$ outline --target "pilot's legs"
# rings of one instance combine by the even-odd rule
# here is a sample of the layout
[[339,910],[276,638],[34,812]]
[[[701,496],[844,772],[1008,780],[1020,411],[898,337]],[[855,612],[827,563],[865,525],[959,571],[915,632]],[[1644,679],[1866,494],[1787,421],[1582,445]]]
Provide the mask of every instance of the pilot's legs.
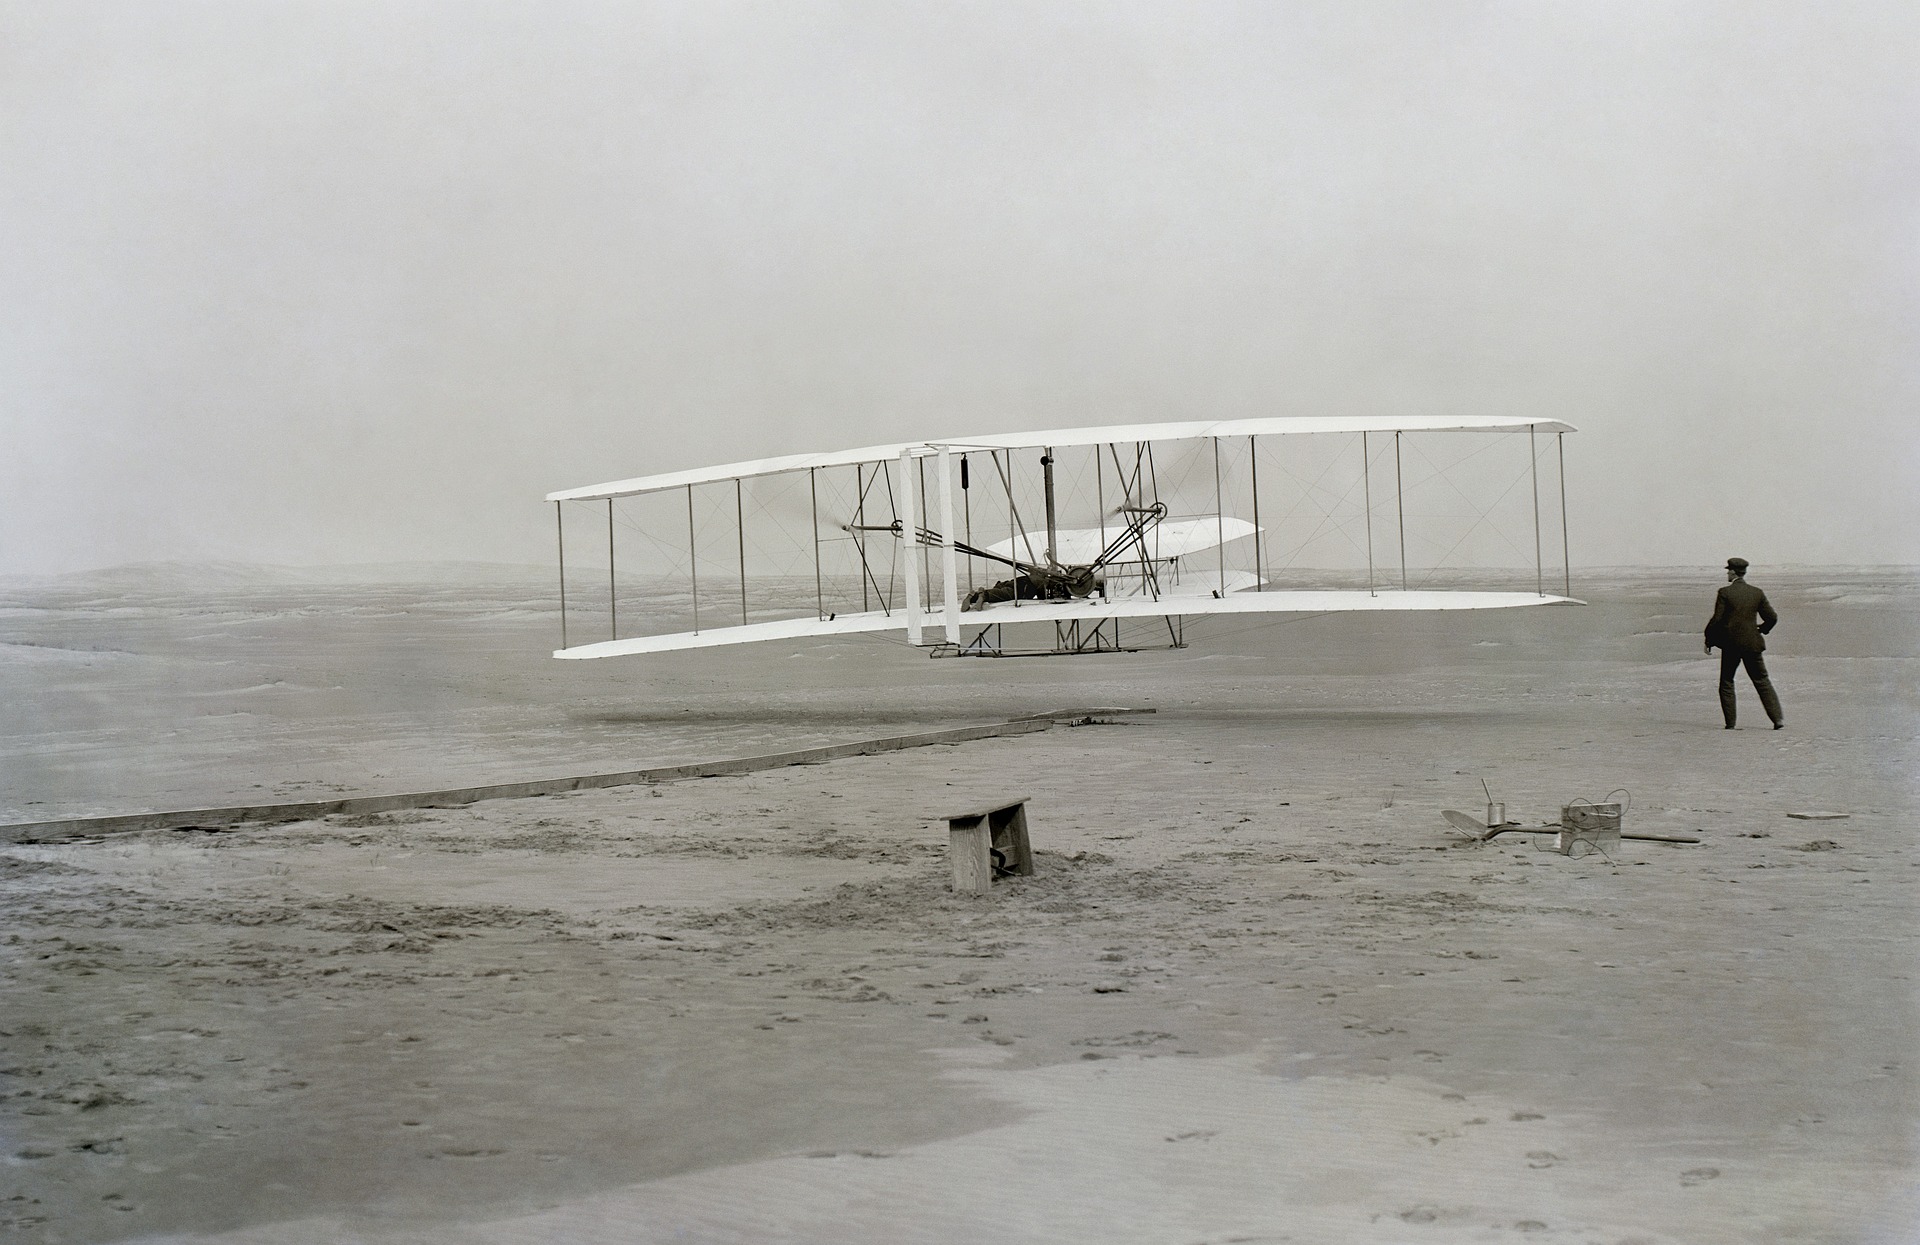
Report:
[[1735,673],[1743,664],[1770,721],[1777,727],[1784,723],[1783,711],[1765,665],[1763,653],[1721,649],[1721,668],[1718,693],[1726,727],[1730,729],[1736,725]]
[[1736,698],[1734,678],[1741,662],[1741,653],[1722,647],[1718,693],[1726,729],[1733,729],[1736,724]]
[[1776,728],[1783,724],[1784,716],[1780,702],[1771,682],[1762,653],[1742,654],[1746,670],[1770,720]]

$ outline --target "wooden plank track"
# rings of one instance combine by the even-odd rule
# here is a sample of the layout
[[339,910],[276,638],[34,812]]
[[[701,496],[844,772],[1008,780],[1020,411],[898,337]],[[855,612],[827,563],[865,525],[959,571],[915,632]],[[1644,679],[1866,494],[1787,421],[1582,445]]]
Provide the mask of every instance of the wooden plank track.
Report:
[[0,825],[0,843],[32,843],[161,829],[215,828],[244,824],[304,821],[334,815],[359,815],[407,809],[457,807],[485,800],[525,798],[583,790],[741,774],[927,746],[957,744],[981,739],[1028,734],[1049,729],[1056,721],[1142,711],[1121,708],[1061,711],[992,723],[817,747],[751,757],[596,774],[418,792],[352,797],[328,800],[150,812]]

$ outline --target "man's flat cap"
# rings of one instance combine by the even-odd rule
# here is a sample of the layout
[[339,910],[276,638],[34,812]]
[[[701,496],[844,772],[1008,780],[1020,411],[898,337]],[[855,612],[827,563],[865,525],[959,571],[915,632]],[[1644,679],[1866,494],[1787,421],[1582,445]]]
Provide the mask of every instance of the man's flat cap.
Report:
[[1745,559],[1737,557],[1728,558],[1726,565],[1729,570],[1744,571],[1749,568],[1749,562]]

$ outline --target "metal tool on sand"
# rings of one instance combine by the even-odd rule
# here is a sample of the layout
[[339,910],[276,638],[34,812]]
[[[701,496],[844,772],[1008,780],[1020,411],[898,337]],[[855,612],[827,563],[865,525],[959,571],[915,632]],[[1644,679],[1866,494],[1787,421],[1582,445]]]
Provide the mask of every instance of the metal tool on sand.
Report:
[[[1488,841],[1501,834],[1511,832],[1535,834],[1558,834],[1573,828],[1560,821],[1543,823],[1537,826],[1527,826],[1515,821],[1506,821],[1498,825],[1484,826],[1472,815],[1454,810],[1443,810],[1441,814],[1448,824],[1478,841]],[[1623,839],[1684,844],[1697,844],[1702,841],[1697,837],[1628,833],[1622,832],[1619,837]]]

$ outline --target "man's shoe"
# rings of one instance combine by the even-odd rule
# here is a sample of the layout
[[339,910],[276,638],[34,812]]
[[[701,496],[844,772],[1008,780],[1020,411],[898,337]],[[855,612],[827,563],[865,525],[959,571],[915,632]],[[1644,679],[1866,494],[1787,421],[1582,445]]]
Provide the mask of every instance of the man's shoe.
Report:
[[1724,726],[1724,729],[1729,730],[1733,730],[1738,729],[1735,724],[1729,723]]
[[1785,729],[1785,725],[1784,721],[1773,722],[1772,729],[1777,730]]

